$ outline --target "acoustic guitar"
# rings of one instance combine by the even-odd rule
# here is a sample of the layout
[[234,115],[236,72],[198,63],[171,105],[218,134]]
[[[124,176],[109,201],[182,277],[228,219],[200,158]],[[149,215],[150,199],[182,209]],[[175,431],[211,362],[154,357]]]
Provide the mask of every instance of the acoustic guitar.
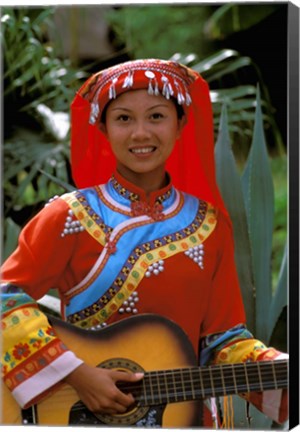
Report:
[[42,401],[25,412],[21,410],[7,388],[3,385],[2,400],[2,424],[23,424],[27,422],[43,425],[84,425],[129,426],[194,427],[200,425],[202,400],[209,397],[285,388],[288,384],[288,360],[243,363],[198,367],[195,353],[189,340],[181,328],[171,321],[158,315],[146,314],[128,318],[97,331],[80,329],[51,316],[50,320],[58,335],[72,351],[90,365],[126,371],[145,371],[144,379],[136,383],[117,383],[123,392],[132,392],[136,402],[124,415],[94,415],[84,406],[71,386],[63,383]]

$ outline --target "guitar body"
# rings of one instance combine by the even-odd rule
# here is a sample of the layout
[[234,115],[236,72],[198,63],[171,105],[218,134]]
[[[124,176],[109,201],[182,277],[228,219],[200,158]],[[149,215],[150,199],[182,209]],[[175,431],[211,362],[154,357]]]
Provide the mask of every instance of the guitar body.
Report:
[[[50,318],[52,324],[61,340],[80,358],[89,365],[113,368],[121,370],[142,371],[154,371],[197,366],[197,360],[191,344],[183,331],[174,323],[158,315],[145,314],[126,319],[97,331],[79,329],[53,317]],[[92,414],[81,404],[75,391],[68,384],[62,384],[35,407],[38,425],[60,425],[79,424],[122,426],[146,426],[179,427],[183,428],[201,425],[202,401],[188,401],[148,407],[135,407],[127,414],[112,416],[107,415],[96,417]],[[20,409],[7,388],[3,388],[2,413],[2,424],[22,424]]]

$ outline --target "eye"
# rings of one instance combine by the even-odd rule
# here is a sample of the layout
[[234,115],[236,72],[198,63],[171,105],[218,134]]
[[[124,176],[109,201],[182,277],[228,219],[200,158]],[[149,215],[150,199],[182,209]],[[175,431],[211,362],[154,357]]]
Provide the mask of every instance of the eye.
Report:
[[128,122],[130,118],[129,116],[125,114],[122,114],[118,116],[117,119],[118,120],[122,122]]
[[152,113],[150,117],[152,118],[150,119],[157,120],[161,119],[165,116],[163,114],[159,112],[154,112],[156,113]]

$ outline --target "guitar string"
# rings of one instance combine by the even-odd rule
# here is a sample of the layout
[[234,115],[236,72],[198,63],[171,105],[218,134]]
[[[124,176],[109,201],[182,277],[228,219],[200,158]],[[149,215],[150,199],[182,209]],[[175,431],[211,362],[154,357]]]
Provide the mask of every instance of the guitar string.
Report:
[[[271,371],[261,371],[261,376],[263,379],[263,390],[274,389],[274,370],[276,377],[276,383],[278,388],[284,387],[288,384],[286,376],[287,370],[287,360],[278,360],[280,361],[253,362],[233,365],[229,364],[211,366],[199,368],[199,367],[161,371],[151,371],[145,373],[145,378],[139,383],[128,384],[123,382],[120,386],[120,389],[125,392],[137,393],[139,401],[153,399],[153,403],[159,397],[158,404],[164,397],[167,402],[172,402],[171,399],[175,398],[188,397],[197,399],[203,395],[212,396],[212,387],[215,393],[227,394],[231,392],[236,393],[238,388],[240,393],[249,391],[249,386],[252,391],[260,391],[262,386],[258,383],[238,384],[239,385],[228,384],[217,387],[215,381],[223,379],[214,375],[212,380],[209,370],[222,373],[227,369],[231,374],[231,376],[223,377],[224,380],[229,379],[233,380],[233,370],[236,379],[245,378],[245,364],[247,369],[247,378],[255,377],[257,380],[257,371],[251,373],[250,369],[257,369],[262,367],[263,369],[270,368],[270,365],[275,367]],[[195,377],[197,377],[200,385],[200,373],[205,388],[194,389]],[[145,393],[149,387],[151,391],[151,397]],[[79,401],[77,409],[82,409],[79,407],[85,405]],[[145,397],[138,394],[143,388]],[[164,385],[162,387],[160,379],[164,378]],[[156,389],[159,390],[159,394],[153,395]],[[166,378],[173,378],[169,383]],[[264,381],[267,377],[271,381]],[[278,375],[284,374],[283,378]],[[183,379],[185,374],[187,379]],[[179,383],[181,387],[179,392]],[[208,388],[205,386],[209,383]],[[191,388],[187,388],[190,384]],[[169,389],[170,385],[173,389]]]
[[[179,398],[178,402],[183,401],[183,397],[187,398],[188,400],[203,399],[202,389],[191,390],[185,391],[169,391],[165,393],[161,392],[155,395],[149,396],[140,395],[139,390],[143,389],[141,384],[140,387],[134,386],[134,388],[128,387],[128,392],[134,393],[134,389],[138,391],[138,393],[134,396],[139,403],[144,401],[145,405],[151,406],[152,405],[159,405],[164,403],[169,403],[176,402]],[[86,408],[84,404],[80,400],[71,410],[75,411]],[[232,386],[226,389],[229,391],[224,395],[231,393],[230,390],[236,395],[236,390],[235,386]],[[204,393],[209,393],[204,397],[208,397],[212,396],[212,392],[208,389],[204,389]],[[240,389],[239,393],[247,392],[247,387],[245,384],[244,389]],[[260,391],[260,387],[258,384],[256,388],[252,388],[251,391]],[[215,389],[215,392],[219,394],[218,389]],[[225,393],[223,391],[218,395],[222,395]],[[122,392],[127,390],[122,387]],[[270,389],[274,388],[272,385]],[[264,390],[268,390],[266,387]],[[147,391],[147,387],[145,390]]]
[[[234,368],[230,365],[222,365],[203,367],[196,367],[188,368],[145,372],[149,378],[153,377],[154,379],[167,377],[175,378],[179,375],[185,374],[190,376],[191,372],[195,376],[201,375],[204,380],[211,382],[211,378],[209,368],[212,372],[214,379],[221,379],[221,373],[224,379],[233,379],[234,377],[238,379],[247,377],[248,379],[257,378],[258,374],[257,371],[258,367],[261,369],[268,369],[265,371],[261,370],[261,377],[266,384],[269,378],[274,383],[274,372],[275,370],[276,380],[281,379],[286,377],[287,373],[287,362],[283,359],[282,361],[270,362],[265,362],[262,365],[257,362],[238,364],[234,364]],[[270,371],[270,365],[276,367]],[[224,373],[230,372],[230,375],[224,376]],[[216,372],[220,373],[220,377],[216,376]],[[255,369],[252,372],[251,369]],[[190,382],[190,379],[186,380]]]
[[[209,383],[209,387],[213,387],[216,391],[220,390],[224,391],[224,385],[219,383],[221,387],[216,387],[216,381],[222,381],[221,375],[223,371],[218,370],[221,376],[213,375],[213,383],[208,369],[210,368],[212,372],[217,372],[215,366],[202,368],[192,368],[192,372],[188,369],[178,369],[170,371],[155,371],[154,375],[149,372],[147,374],[148,380],[151,380],[151,386],[156,385],[152,381],[158,380],[160,376],[164,378],[168,375],[170,375],[172,379],[171,386],[175,381],[175,384],[182,384],[182,376],[189,374],[184,381],[184,386],[186,387],[195,381],[190,379],[191,373],[197,378],[200,373],[204,384]],[[274,369],[272,372],[267,371],[267,373],[261,371],[261,383],[257,383],[258,384],[251,382],[251,378],[255,377],[257,381],[257,373],[247,373],[248,384],[242,383],[247,391],[249,386],[252,389],[254,385],[259,385],[258,390],[260,390],[262,384],[265,390],[268,387],[274,388],[274,382],[275,380],[278,387],[282,387],[287,383],[286,374],[286,368],[282,369],[276,368],[275,372],[276,376],[274,381]],[[232,374],[232,367],[230,367],[231,376],[223,376],[223,381],[236,379],[238,382],[241,378],[245,381],[246,377],[244,363],[241,367],[242,368],[241,373]],[[257,364],[253,363],[253,364],[248,363],[247,367],[256,365],[255,366],[257,370]],[[180,374],[179,381],[176,380],[178,374]],[[241,388],[241,384],[238,383],[237,387]],[[156,383],[157,388],[162,386]],[[233,389],[237,386],[230,385]],[[225,387],[229,388],[228,382]],[[129,389],[133,390],[132,385]],[[239,372],[237,369],[235,372]],[[282,378],[282,372],[284,376]],[[278,364],[280,361],[277,361]],[[199,382],[200,376],[198,380]]]

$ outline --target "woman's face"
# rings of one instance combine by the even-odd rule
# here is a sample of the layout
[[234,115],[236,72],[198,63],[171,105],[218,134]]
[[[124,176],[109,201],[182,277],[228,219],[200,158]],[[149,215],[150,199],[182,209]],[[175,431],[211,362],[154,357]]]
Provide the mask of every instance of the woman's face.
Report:
[[179,119],[174,102],[166,99],[162,96],[149,95],[147,90],[133,90],[122,94],[108,105],[105,124],[101,123],[100,128],[105,134],[111,145],[112,150],[117,160],[117,168],[120,174],[129,180],[137,174],[152,174],[155,176],[164,174],[164,169],[165,163],[172,151],[176,140],[180,135],[185,119],[186,118]]

